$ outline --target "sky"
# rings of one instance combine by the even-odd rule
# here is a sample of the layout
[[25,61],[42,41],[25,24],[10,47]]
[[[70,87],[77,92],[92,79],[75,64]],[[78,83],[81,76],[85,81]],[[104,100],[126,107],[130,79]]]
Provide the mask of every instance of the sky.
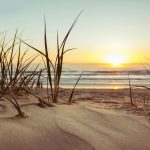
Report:
[[150,0],[54,0],[24,0],[26,1],[18,0],[0,0],[0,21],[1,19],[0,28],[0,32],[6,31],[8,36],[9,37],[13,36],[17,27],[19,28],[20,32],[23,31],[23,37],[29,41],[34,46],[40,49],[44,48],[43,47],[44,15],[46,16],[47,28],[48,40],[48,44],[51,54],[55,53],[56,49],[56,34],[58,29],[60,40],[62,40],[65,34],[76,17],[83,8],[85,10],[81,15],[68,40],[67,48],[77,48],[76,50],[66,54],[65,59],[66,62],[81,63],[108,63],[117,59],[122,63],[139,63],[144,61],[148,61],[146,57],[150,56],[150,10],[149,8],[150,4]]

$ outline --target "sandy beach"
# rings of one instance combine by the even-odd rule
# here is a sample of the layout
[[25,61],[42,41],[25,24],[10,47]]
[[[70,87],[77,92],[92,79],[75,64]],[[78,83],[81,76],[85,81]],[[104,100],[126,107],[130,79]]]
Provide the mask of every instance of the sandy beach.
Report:
[[1,0],[0,18],[1,22],[0,33],[0,150],[150,150],[150,7],[150,0],[84,0],[62,0],[58,1],[46,0],[28,0],[24,1],[18,0],[13,1]]
[[[64,101],[62,101],[53,107],[41,108],[35,104],[38,103],[31,97],[28,101],[23,99],[19,100],[22,105],[22,109],[28,114],[28,118],[19,118],[15,117],[16,113],[15,109],[9,104],[4,101],[1,102],[0,109],[0,150],[60,150],[106,150],[138,150],[136,149],[145,150],[150,150],[150,145],[149,141],[150,137],[150,124],[149,120],[150,114],[150,110],[149,103],[144,108],[140,103],[139,108],[131,108],[127,97],[128,91],[124,89],[120,90],[87,90],[83,89],[81,90],[77,90],[74,97],[76,101],[75,103],[69,105]],[[136,95],[142,95],[141,93],[145,94],[146,90],[135,90]],[[139,100],[143,101],[140,96],[139,99],[136,97],[137,104]]]

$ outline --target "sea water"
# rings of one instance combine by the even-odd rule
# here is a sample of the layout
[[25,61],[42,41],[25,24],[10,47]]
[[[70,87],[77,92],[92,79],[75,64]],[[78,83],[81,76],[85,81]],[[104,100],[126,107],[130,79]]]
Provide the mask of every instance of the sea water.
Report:
[[[101,67],[97,65],[82,65],[78,64],[74,65],[70,64],[71,65],[65,65],[63,69],[60,84],[60,86],[64,88],[72,88],[76,82],[82,72],[82,76],[77,86],[77,88],[83,88],[90,89],[88,88],[99,89],[111,89],[128,88],[129,86],[129,77],[130,79],[131,85],[142,86],[140,85],[149,86],[150,84],[150,76],[147,71],[146,71],[142,68],[129,68],[131,69],[125,68],[107,68]],[[43,72],[40,80],[42,81],[44,86],[46,86],[47,82],[47,73],[45,72]]]

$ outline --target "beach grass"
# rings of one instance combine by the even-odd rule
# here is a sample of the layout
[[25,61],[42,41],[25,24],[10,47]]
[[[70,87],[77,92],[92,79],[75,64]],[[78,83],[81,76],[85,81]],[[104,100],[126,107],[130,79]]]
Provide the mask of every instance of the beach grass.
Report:
[[[75,48],[66,49],[65,47],[69,36],[79,17],[83,11],[81,11],[74,21],[70,28],[69,29],[61,43],[60,45],[59,40],[59,36],[57,31],[57,52],[55,60],[55,62],[53,63],[49,56],[48,46],[47,37],[46,20],[44,16],[44,42],[45,52],[42,52],[42,50],[40,50],[29,44],[22,40],[20,41],[23,43],[40,54],[42,55],[43,59],[47,72],[48,80],[50,89],[50,93],[51,99],[53,103],[57,103],[58,101],[58,97],[60,86],[60,81],[62,73],[64,59],[64,55],[68,52],[75,49]],[[69,101],[70,103],[71,101],[71,99],[76,86],[79,81],[80,80],[78,80],[73,88],[73,89],[70,96]],[[52,82],[52,77],[55,80],[53,81]],[[52,73],[53,71],[53,75]]]
[[[25,117],[26,113],[22,111],[19,102],[17,98],[17,95],[27,95],[29,94],[35,97],[39,102],[39,106],[45,107],[45,105],[48,106],[53,106],[52,103],[57,103],[58,101],[58,96],[60,92],[60,88],[61,88],[61,92],[63,90],[60,86],[60,82],[63,68],[64,59],[64,55],[68,52],[75,49],[75,48],[66,49],[66,44],[69,36],[78,19],[82,12],[83,11],[81,11],[69,29],[61,43],[60,45],[59,40],[58,31],[57,34],[57,54],[54,62],[50,59],[49,54],[47,36],[46,20],[44,16],[44,46],[45,48],[43,53],[42,50],[40,50],[29,44],[22,39],[22,34],[19,34],[17,29],[11,42],[9,44],[6,40],[6,36],[5,34],[1,41],[0,66],[0,71],[1,69],[0,76],[1,74],[0,83],[0,94],[1,92],[0,98],[10,102],[18,112],[18,116]],[[47,95],[44,97],[40,97],[35,91],[36,89],[36,91],[42,86],[40,80],[42,72],[45,71],[46,69],[47,75]],[[40,64],[37,64],[34,68],[33,67],[33,63],[36,61],[39,56],[42,56],[45,68],[43,68],[39,69]],[[33,50],[37,52],[37,56],[28,56],[28,50],[22,50],[22,44],[26,45],[29,49],[33,51]],[[71,102],[75,89],[82,75],[82,73],[77,80],[72,90],[71,91],[70,96],[68,100],[69,104]],[[29,68],[33,68],[30,72],[31,73],[27,73],[29,69]],[[36,76],[37,80],[34,80]],[[35,87],[37,88],[32,88]]]

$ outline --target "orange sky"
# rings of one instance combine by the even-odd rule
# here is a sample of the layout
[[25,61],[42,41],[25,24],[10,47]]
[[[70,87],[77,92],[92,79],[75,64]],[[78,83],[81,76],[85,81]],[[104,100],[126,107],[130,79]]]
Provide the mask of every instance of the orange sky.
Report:
[[[122,66],[118,64],[126,64],[147,62],[146,57],[150,57],[150,10],[149,8],[150,4],[150,0],[90,0],[65,0],[57,1],[39,0],[35,2],[30,0],[23,1],[15,0],[15,2],[11,1],[10,2],[4,1],[1,4],[0,9],[1,27],[1,31],[7,31],[7,36],[12,35],[17,27],[19,28],[20,32],[23,31],[23,35],[24,39],[28,39],[27,41],[37,48],[41,50],[44,44],[43,35],[44,26],[43,23],[43,17],[45,13],[47,24],[47,32],[48,44],[50,52],[50,58],[56,51],[56,41],[57,29],[59,33],[60,42],[62,40],[70,26],[76,17],[79,12],[83,9],[85,10],[80,17],[71,34],[69,37],[67,44],[67,48],[77,48],[77,50],[69,52],[65,57],[65,62],[78,63],[106,63],[115,64],[121,67]],[[116,55],[118,62],[115,59],[114,55]]]

